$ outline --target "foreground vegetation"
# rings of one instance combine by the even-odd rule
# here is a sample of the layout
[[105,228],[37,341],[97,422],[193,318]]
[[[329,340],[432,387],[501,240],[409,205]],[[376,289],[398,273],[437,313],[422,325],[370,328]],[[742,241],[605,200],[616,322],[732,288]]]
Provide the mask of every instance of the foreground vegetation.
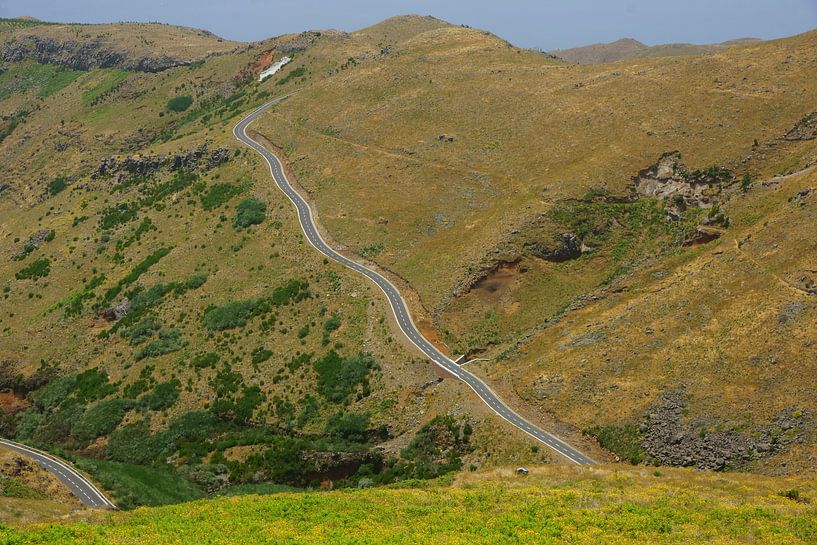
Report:
[[423,486],[256,496],[199,501],[167,507],[100,515],[87,523],[66,523],[18,528],[0,528],[3,543],[123,544],[127,543],[178,544],[220,543],[243,544],[276,543],[436,543],[503,544],[507,543],[650,544],[701,543],[802,544],[817,540],[817,516],[808,498],[815,493],[815,486],[792,480],[755,478],[730,473],[721,477],[684,470],[651,473],[600,468],[553,468],[533,469],[529,476],[514,476],[510,469],[487,474],[472,474],[452,484],[441,482]]

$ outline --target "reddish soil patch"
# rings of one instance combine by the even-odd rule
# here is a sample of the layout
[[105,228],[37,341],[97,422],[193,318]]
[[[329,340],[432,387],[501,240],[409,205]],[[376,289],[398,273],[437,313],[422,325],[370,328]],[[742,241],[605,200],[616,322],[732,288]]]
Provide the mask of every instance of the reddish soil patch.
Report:
[[520,274],[519,259],[511,262],[500,262],[494,270],[490,272],[473,287],[471,291],[483,300],[496,300],[508,291]]
[[433,326],[433,325],[426,321],[418,321],[416,324],[421,334],[439,350],[445,354],[450,356],[450,352],[448,348],[440,339],[437,331]]
[[11,391],[4,392],[0,392],[0,412],[4,414],[14,414],[26,408],[28,405],[26,401],[16,395]]

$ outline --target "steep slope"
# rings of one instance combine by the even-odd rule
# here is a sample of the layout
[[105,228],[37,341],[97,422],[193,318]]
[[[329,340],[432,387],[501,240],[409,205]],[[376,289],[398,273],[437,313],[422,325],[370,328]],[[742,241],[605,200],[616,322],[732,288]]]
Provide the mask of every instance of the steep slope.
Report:
[[72,24],[43,24],[39,22],[21,22],[17,20],[4,20],[0,53],[0,60],[7,62],[18,62],[29,57],[43,64],[52,64],[75,70],[85,70],[93,68],[116,68],[154,72],[181,65],[185,65],[213,54],[223,53],[238,47],[238,43],[223,40],[210,32],[182,27],[149,23],[130,23],[90,25]]
[[624,38],[613,42],[596,44],[561,50],[551,51],[552,54],[572,64],[604,64],[629,59],[709,54],[721,52],[730,47],[751,44],[760,40],[749,38],[732,40],[718,44],[706,44],[702,45],[683,43],[663,44],[648,46],[636,40],[629,38]]
[[656,472],[603,468],[579,470],[569,467],[533,468],[527,476],[516,476],[508,469],[467,475],[453,484],[438,483],[420,488],[394,488],[276,495],[267,497],[225,498],[98,517],[89,523],[63,523],[0,529],[0,535],[9,542],[78,544],[83,543],[119,544],[141,542],[148,534],[153,544],[191,544],[211,541],[238,544],[279,543],[467,543],[486,544],[537,543],[621,544],[644,543],[678,544],[703,541],[715,544],[808,544],[817,537],[811,500],[815,492],[814,483],[796,479],[774,479],[732,474],[718,476],[684,469]]
[[[0,268],[2,389],[12,391],[3,404],[3,434],[46,448],[59,448],[110,490],[121,507],[182,501],[236,485],[318,485],[322,482],[388,482],[410,477],[422,478],[498,460],[547,460],[521,432],[510,432],[462,385],[444,379],[393,335],[385,302],[369,283],[324,260],[306,245],[288,201],[271,185],[265,165],[231,137],[236,118],[275,94],[283,94],[333,74],[342,48],[334,48],[320,71],[308,63],[321,42],[349,41],[348,35],[328,32],[286,36],[156,72],[110,68],[72,70],[27,58],[9,64],[0,78],[4,167],[0,180]],[[255,81],[268,56],[285,52],[296,57],[281,73],[260,85]],[[184,59],[186,49],[173,50],[176,28],[158,25],[145,31],[157,36],[166,28],[167,55]],[[109,47],[130,49],[131,25],[111,35]],[[440,454],[422,440],[430,437],[450,447]],[[97,27],[90,26],[90,38],[77,37],[81,49],[95,40]],[[47,36],[60,26],[34,27]]]
[[[730,48],[716,55],[633,60],[610,66],[569,66],[530,51],[516,49],[483,31],[449,26],[428,31],[302,89],[260,122],[259,130],[289,154],[296,177],[313,198],[327,230],[342,243],[374,261],[418,294],[416,312],[435,325],[439,339],[453,353],[488,359],[474,365],[489,377],[515,376],[502,395],[525,398],[537,419],[549,415],[604,436],[594,425],[625,424],[639,426],[645,407],[660,403],[671,384],[707,384],[684,403],[691,414],[706,414],[709,399],[722,400],[721,413],[704,427],[737,426],[761,435],[796,413],[801,415],[784,424],[799,430],[783,449],[761,447],[762,454],[716,456],[709,462],[693,456],[667,461],[700,466],[740,464],[797,449],[791,442],[813,445],[812,422],[802,416],[815,410],[808,386],[801,394],[783,393],[771,383],[744,393],[739,403],[725,404],[732,384],[713,364],[702,372],[682,366],[670,375],[653,372],[648,361],[670,363],[659,342],[647,343],[649,358],[637,357],[640,338],[628,335],[620,345],[632,367],[632,385],[623,389],[612,369],[599,368],[595,379],[578,365],[563,364],[560,320],[570,323],[574,310],[626,287],[628,293],[654,285],[644,271],[675,266],[707,251],[706,242],[739,238],[742,230],[772,219],[760,214],[743,224],[734,207],[745,200],[759,206],[766,198],[757,190],[775,176],[800,171],[816,161],[812,113],[817,90],[809,74],[816,63],[817,33]],[[812,381],[813,373],[798,362],[798,341],[782,328],[758,329],[785,348],[787,361]],[[576,362],[592,353],[598,359],[618,336],[576,341]],[[735,351],[731,360],[736,376],[755,376],[752,354]],[[711,329],[691,331],[692,360],[713,342]],[[559,396],[533,395],[535,377],[554,381]],[[631,330],[654,329],[643,314]],[[724,262],[712,274],[729,276],[733,266]],[[580,391],[562,385],[568,381],[581,381]],[[717,296],[699,287],[701,300]],[[793,466],[805,470],[808,453]],[[738,424],[722,419],[731,409]],[[529,345],[543,330],[553,332]],[[703,453],[708,442],[690,447]]]

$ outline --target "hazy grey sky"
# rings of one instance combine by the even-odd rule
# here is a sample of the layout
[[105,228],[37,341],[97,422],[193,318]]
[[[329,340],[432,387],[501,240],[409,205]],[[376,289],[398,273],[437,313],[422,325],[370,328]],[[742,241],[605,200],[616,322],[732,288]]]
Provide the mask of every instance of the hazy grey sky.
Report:
[[413,13],[433,15],[451,22],[489,30],[519,46],[557,49],[629,37],[651,44],[673,42],[711,43],[741,37],[777,38],[817,28],[817,0],[465,0],[298,0],[276,1],[250,0],[0,0],[0,18],[28,15],[45,20],[70,22],[157,21],[208,29],[226,38],[237,40],[253,40],[301,30],[331,28],[355,30],[394,15]]

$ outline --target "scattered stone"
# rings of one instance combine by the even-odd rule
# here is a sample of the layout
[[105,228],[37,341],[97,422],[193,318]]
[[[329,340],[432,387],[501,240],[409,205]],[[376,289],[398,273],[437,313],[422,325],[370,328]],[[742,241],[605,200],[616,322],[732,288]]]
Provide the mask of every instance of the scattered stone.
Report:
[[641,171],[633,178],[636,190],[640,195],[670,200],[672,205],[679,207],[683,206],[708,207],[712,205],[720,191],[722,182],[733,180],[732,174],[725,169],[714,167],[704,170],[689,171],[681,160],[681,153],[677,151],[663,153],[657,163],[648,168]]
[[796,123],[795,126],[784,135],[783,139],[787,141],[797,141],[812,140],[817,138],[817,112],[813,112],[805,116]]
[[814,192],[814,188],[807,188],[800,191],[789,199],[789,202],[798,204],[801,208],[807,204],[806,199]]
[[110,307],[100,310],[100,315],[105,319],[110,322],[118,321],[119,320],[126,316],[130,309],[130,301],[126,298],[124,298]]
[[[688,466],[711,470],[721,470],[766,457],[787,449],[790,444],[803,442],[805,425],[810,416],[807,411],[790,408],[783,411],[770,424],[763,426],[759,425],[745,431],[720,431],[720,423],[701,419],[687,423],[684,416],[688,400],[683,388],[667,392],[660,398],[640,426],[643,437],[643,447],[653,462],[659,465]],[[716,431],[708,431],[712,427]]]
[[551,247],[539,242],[526,244],[525,249],[531,254],[545,260],[553,262],[562,262],[579,257],[582,253],[582,243],[576,236],[571,233],[561,233],[557,238],[557,242],[555,246]]
[[0,183],[0,193],[2,193],[7,190],[10,189],[10,185],[11,184],[3,182],[5,183]]
[[790,325],[790,324],[798,319],[804,314],[807,307],[806,303],[799,301],[793,301],[784,304],[778,316],[778,323],[782,326]]
[[131,176],[151,176],[161,169],[166,168],[171,171],[186,170],[210,170],[228,161],[230,156],[229,151],[224,148],[217,148],[208,153],[208,144],[204,143],[194,150],[182,154],[151,156],[134,155],[119,159],[112,156],[102,159],[92,178],[100,178],[115,176],[118,183]]
[[27,58],[35,58],[39,63],[56,65],[73,70],[89,70],[97,68],[112,68],[148,72],[157,72],[178,66],[190,64],[192,61],[180,59],[166,55],[135,57],[131,56],[123,50],[115,50],[98,39],[91,39],[86,41],[62,40],[47,36],[29,34],[4,42],[0,48],[0,59],[6,62],[20,62]]
[[811,295],[817,294],[817,285],[813,279],[805,274],[798,277],[797,282],[799,289],[800,289]]
[[444,142],[453,142],[455,138],[453,135],[443,134],[438,135],[438,140]]

